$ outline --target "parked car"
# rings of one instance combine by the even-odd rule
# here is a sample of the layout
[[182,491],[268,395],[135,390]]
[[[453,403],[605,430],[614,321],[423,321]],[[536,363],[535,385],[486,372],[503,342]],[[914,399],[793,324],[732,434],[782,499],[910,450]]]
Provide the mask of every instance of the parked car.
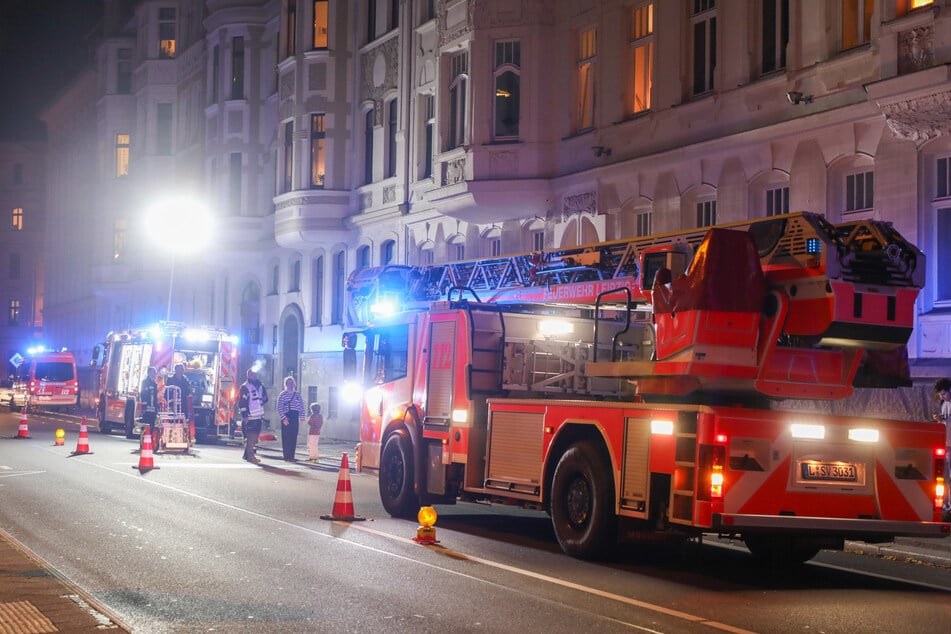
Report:
[[0,407],[6,407],[12,409],[14,408],[14,392],[12,379],[4,379],[0,381]]

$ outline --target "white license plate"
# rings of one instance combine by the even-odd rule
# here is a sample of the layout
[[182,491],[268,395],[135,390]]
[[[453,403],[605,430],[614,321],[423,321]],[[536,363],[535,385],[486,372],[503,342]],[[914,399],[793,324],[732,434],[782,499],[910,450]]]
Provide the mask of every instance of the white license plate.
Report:
[[802,479],[810,481],[858,482],[858,469],[856,465],[851,463],[802,462],[800,465]]

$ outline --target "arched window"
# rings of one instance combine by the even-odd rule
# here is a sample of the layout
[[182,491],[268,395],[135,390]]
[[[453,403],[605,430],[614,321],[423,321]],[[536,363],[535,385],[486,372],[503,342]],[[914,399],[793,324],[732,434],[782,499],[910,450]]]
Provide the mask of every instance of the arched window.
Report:
[[300,292],[301,272],[301,260],[299,256],[291,262],[288,292]]
[[455,236],[451,237],[447,243],[447,261],[460,261],[465,260],[465,243],[463,238],[460,234]]
[[279,272],[280,270],[278,262],[273,262],[271,266],[271,286],[269,294],[274,295],[278,294],[279,290]]
[[386,240],[381,244],[380,251],[380,265],[383,266],[394,263],[395,253],[395,240]]
[[519,137],[520,109],[520,40],[514,40],[495,42],[495,67],[494,76],[495,84],[494,139],[510,139]]

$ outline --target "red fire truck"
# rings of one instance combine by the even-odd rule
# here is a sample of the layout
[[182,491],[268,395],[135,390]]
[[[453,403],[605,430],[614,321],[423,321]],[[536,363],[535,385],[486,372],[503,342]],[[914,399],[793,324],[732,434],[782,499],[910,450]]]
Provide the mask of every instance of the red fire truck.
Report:
[[138,393],[149,366],[157,368],[161,388],[164,378],[173,374],[175,364],[183,364],[191,389],[191,404],[185,404],[187,416],[194,421],[196,441],[200,442],[230,436],[233,407],[236,394],[235,379],[237,372],[237,339],[223,330],[209,327],[192,328],[178,322],[160,322],[156,327],[110,332],[102,344],[97,344],[93,354],[93,365],[101,361],[100,386],[97,402],[97,416],[101,433],[110,433],[114,426],[124,430],[126,438],[134,438],[140,431],[141,410]]
[[[660,533],[678,538],[715,534],[742,538],[755,557],[774,563],[802,562],[824,549],[842,549],[845,540],[888,541],[900,535],[947,536],[951,525],[940,522],[944,452],[943,428],[938,424],[784,411],[782,398],[839,399],[851,394],[864,356],[895,354],[900,359],[913,325],[913,304],[923,283],[924,255],[885,223],[867,220],[833,226],[817,214],[799,213],[714,228],[465,263],[363,270],[351,277],[352,316],[365,321],[360,469],[378,474],[382,503],[393,516],[413,516],[421,504],[451,504],[459,500],[496,502],[546,510],[564,552],[584,558],[605,555],[620,536]],[[394,302],[404,302],[399,311],[384,315]]]

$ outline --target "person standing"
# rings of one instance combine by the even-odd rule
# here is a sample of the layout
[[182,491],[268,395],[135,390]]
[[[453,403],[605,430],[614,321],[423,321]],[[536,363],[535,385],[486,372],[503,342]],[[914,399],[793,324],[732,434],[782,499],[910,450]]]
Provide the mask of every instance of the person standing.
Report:
[[148,425],[153,437],[153,447],[157,447],[157,437],[156,422],[158,406],[158,394],[157,371],[155,367],[151,366],[147,368],[147,376],[142,382],[139,395],[139,401],[141,405],[142,421],[144,424]]
[[299,420],[305,414],[304,405],[300,392],[296,391],[296,382],[292,376],[287,376],[284,381],[285,388],[279,395],[277,403],[277,411],[282,424],[281,435],[284,461],[295,461],[295,453],[299,430]]
[[264,405],[268,400],[266,389],[257,377],[256,371],[251,367],[247,372],[247,381],[239,388],[238,407],[242,422],[242,427],[245,438],[245,446],[243,459],[256,464],[261,461],[255,457],[255,450],[261,431],[264,413]]
[[319,456],[318,451],[318,442],[323,423],[323,418],[320,412],[321,408],[317,402],[310,404],[310,416],[308,420],[309,427],[307,440],[308,454],[308,460],[316,462]]
[[951,473],[951,379],[941,378],[934,383],[934,393],[940,407],[940,413],[935,415],[934,420],[944,423],[946,430],[946,448],[944,468],[945,495],[942,508],[942,521],[951,521]]
[[[184,364],[179,363],[174,366],[174,374],[166,379],[165,383],[166,387],[171,386],[175,386],[179,388],[181,401],[181,412],[189,418],[191,413],[188,406],[189,402],[189,396],[191,392],[191,386],[188,379],[185,375],[185,369]],[[169,403],[170,410],[173,405]]]

